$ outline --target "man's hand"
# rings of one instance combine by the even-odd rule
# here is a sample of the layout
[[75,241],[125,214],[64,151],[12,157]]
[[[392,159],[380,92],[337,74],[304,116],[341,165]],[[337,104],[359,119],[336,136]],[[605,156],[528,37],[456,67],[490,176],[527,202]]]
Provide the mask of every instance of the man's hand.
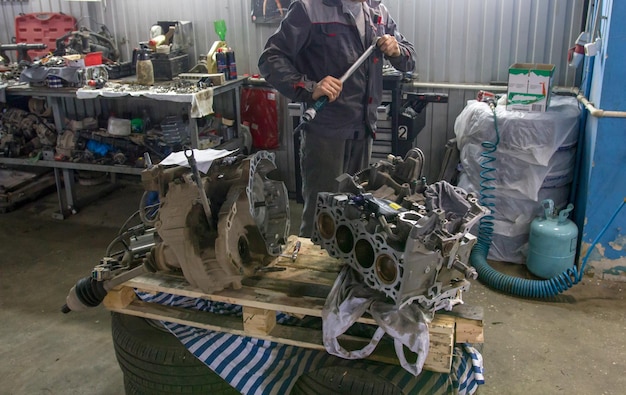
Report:
[[377,41],[377,45],[382,52],[388,57],[397,57],[401,55],[400,47],[395,37],[388,34],[385,34]]
[[336,100],[340,94],[342,89],[342,84],[341,80],[331,76],[327,76],[318,82],[312,94],[312,98],[315,100],[323,96],[327,96],[330,103]]

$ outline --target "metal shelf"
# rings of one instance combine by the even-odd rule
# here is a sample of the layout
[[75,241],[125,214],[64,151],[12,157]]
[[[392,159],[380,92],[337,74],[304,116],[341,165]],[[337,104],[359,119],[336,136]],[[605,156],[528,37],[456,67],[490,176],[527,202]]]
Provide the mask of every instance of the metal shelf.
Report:
[[[116,187],[115,174],[139,175],[143,169],[128,166],[102,165],[82,163],[42,160],[33,161],[27,158],[10,158],[0,157],[0,164],[18,166],[33,166],[53,168],[54,170],[59,206],[59,212],[54,214],[53,218],[62,219],[78,212],[76,201],[74,183],[74,171],[88,171],[111,173],[111,189]],[[5,92],[7,99],[12,96],[45,97],[51,110],[57,131],[62,131],[64,127],[63,121],[62,100],[69,98],[80,100],[93,100],[89,99],[79,99],[76,94],[77,88],[68,88],[28,87],[23,85],[7,86]],[[249,77],[241,77],[236,80],[226,82],[222,85],[213,87],[213,97],[230,92],[234,93],[233,102],[236,127],[240,129],[240,93],[239,89]],[[169,94],[155,95],[151,97],[125,95],[117,97],[110,97],[99,95],[93,98],[109,100],[135,100],[133,99],[164,101],[175,101],[175,95]],[[189,124],[191,139],[191,143],[194,148],[198,148],[198,130],[196,118],[189,116]],[[192,97],[188,94],[189,98],[183,102],[189,105],[189,112],[191,116]]]
[[134,175],[139,175],[143,169],[120,165],[102,165],[83,163],[56,161],[41,160],[33,161],[32,159],[20,158],[10,158],[0,157],[0,164],[26,166],[33,166],[53,168],[89,171],[103,172]]

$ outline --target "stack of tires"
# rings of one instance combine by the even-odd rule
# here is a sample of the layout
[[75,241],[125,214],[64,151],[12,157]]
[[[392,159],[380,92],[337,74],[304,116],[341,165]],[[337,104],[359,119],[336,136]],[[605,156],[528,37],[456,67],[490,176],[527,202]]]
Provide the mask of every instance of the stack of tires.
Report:
[[[112,335],[116,357],[123,373],[126,395],[163,395],[186,394],[221,395],[236,395],[241,394],[187,350],[181,342],[157,321],[142,318],[124,314],[112,313]],[[402,395],[403,391],[384,378],[364,369],[341,366],[329,366],[300,375],[289,394],[297,395],[340,394],[363,395]],[[361,365],[369,362],[361,361]]]
[[187,350],[181,342],[157,321],[112,312],[112,334],[116,357],[123,373],[126,395],[162,395],[185,394],[236,395],[240,393],[233,388],[225,381]]

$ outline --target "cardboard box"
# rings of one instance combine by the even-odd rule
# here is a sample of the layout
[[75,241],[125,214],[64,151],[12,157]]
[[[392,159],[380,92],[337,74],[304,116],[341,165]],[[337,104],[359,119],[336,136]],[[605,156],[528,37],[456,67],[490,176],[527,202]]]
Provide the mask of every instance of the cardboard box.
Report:
[[551,64],[515,63],[509,69],[507,100],[507,110],[525,111],[534,112],[545,112],[549,106],[553,81],[555,66]]

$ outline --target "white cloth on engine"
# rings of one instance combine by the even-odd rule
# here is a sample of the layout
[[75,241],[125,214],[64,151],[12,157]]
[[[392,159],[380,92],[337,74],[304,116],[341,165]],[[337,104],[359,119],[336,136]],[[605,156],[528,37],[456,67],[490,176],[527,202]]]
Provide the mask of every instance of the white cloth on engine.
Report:
[[[394,339],[394,344],[399,361],[404,369],[416,376],[420,374],[429,350],[429,338],[428,323],[430,319],[416,304],[408,304],[400,307],[387,303],[383,294],[366,286],[358,274],[349,266],[345,264],[336,280],[327,298],[322,312],[323,326],[323,342],[328,353],[347,359],[358,359],[365,358],[373,352],[381,338],[386,333]],[[348,351],[339,344],[338,337],[347,331],[365,312],[369,312],[379,326],[375,332],[369,344],[360,350]],[[403,346],[417,354],[416,362],[411,364],[406,359]]]

